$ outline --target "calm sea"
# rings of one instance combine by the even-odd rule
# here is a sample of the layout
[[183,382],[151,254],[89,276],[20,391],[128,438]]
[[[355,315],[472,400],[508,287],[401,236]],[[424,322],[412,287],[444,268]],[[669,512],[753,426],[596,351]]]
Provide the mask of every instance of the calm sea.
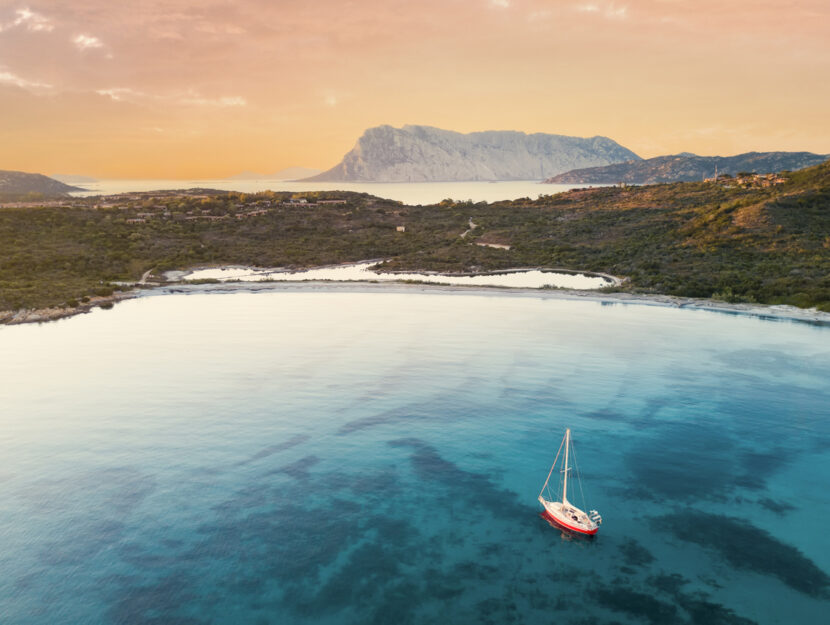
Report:
[[[267,292],[147,296],[56,323],[0,328],[0,623],[13,624],[551,623],[812,624],[825,622],[830,609],[830,383],[830,328],[690,310],[483,293]],[[567,426],[572,429],[586,503],[602,512],[604,524],[595,540],[573,539],[540,519],[536,498]],[[571,501],[583,503],[575,486]]]
[[205,188],[252,193],[265,190],[294,192],[311,191],[332,191],[341,190],[365,193],[380,197],[399,201],[411,205],[424,205],[436,203],[448,198],[460,201],[489,202],[527,197],[535,200],[538,196],[559,193],[582,185],[543,184],[538,181],[470,182],[402,183],[315,183],[272,180],[105,180],[100,182],[79,184],[88,191],[71,194],[79,197],[103,194],[195,188]]

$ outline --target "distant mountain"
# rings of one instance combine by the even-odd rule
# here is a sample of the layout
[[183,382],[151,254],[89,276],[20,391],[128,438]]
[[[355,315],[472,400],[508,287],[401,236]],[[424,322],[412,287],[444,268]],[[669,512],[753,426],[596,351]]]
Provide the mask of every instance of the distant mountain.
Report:
[[794,171],[823,162],[829,155],[822,155],[805,152],[751,152],[729,157],[705,157],[686,153],[589,168],[577,169],[546,179],[544,183],[567,184],[613,184],[617,183],[646,184],[683,181],[697,181],[714,176],[716,167],[718,174],[729,174],[733,176],[740,172],[770,173],[786,170]]
[[99,181],[92,177],[81,175],[73,175],[55,174],[51,174],[50,177],[61,182],[69,184],[74,184],[95,183]]
[[271,174],[262,174],[249,171],[245,171],[239,174],[230,177],[229,180],[282,180],[284,181],[305,178],[319,174],[321,170],[312,168],[298,167],[290,167]]
[[5,194],[16,194],[39,193],[46,195],[62,195],[72,191],[77,191],[84,190],[77,187],[69,185],[41,174],[37,174],[14,171],[0,170],[0,193]]
[[400,129],[386,125],[367,129],[338,165],[318,175],[306,178],[307,181],[416,182],[440,181],[511,180],[529,180],[540,179],[579,167],[588,167],[638,159],[637,155],[606,137],[583,138],[540,133],[530,134],[514,131],[489,131],[466,134],[425,126],[407,125]]

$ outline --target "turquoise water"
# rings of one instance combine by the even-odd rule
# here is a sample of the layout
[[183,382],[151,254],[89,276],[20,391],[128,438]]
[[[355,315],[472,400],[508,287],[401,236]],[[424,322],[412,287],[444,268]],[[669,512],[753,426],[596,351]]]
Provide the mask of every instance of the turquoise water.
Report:
[[[830,495],[830,328],[690,310],[495,295],[333,292],[240,293],[148,296],[56,323],[0,328],[0,623],[99,623],[128,624],[279,623],[820,623],[830,608]],[[567,426],[571,428],[587,501],[603,514],[604,524],[595,540],[573,539],[540,519],[536,498]]]

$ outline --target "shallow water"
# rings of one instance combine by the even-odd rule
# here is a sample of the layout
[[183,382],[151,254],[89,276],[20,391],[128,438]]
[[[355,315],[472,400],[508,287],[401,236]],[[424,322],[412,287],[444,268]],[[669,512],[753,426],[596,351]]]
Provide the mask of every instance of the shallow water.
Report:
[[[0,612],[3,623],[549,623],[819,623],[830,607],[830,537],[823,527],[830,508],[827,487],[830,476],[830,336],[828,328],[690,310],[472,294],[328,293],[268,292],[151,296],[55,323],[0,328],[0,419]],[[535,500],[566,427],[572,427],[587,503],[601,511],[605,523],[594,541],[573,539],[544,523]]]
[[537,270],[525,270],[473,275],[391,272],[380,272],[371,270],[378,263],[366,262],[296,271],[247,267],[228,267],[197,269],[177,276],[178,279],[189,280],[213,279],[223,281],[257,282],[264,281],[279,281],[294,282],[314,280],[327,280],[343,282],[360,281],[385,282],[396,281],[412,281],[459,286],[487,286],[517,288],[539,288],[550,287],[589,290],[602,288],[614,284],[612,279],[594,275],[576,274]]

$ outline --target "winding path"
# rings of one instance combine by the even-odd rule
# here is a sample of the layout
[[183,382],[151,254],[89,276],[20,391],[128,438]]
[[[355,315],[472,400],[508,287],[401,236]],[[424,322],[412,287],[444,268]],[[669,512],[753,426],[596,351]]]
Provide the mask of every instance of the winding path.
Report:
[[469,220],[469,228],[460,235],[461,238],[466,238],[467,234],[469,233],[478,227],[478,225],[473,222],[471,217]]

